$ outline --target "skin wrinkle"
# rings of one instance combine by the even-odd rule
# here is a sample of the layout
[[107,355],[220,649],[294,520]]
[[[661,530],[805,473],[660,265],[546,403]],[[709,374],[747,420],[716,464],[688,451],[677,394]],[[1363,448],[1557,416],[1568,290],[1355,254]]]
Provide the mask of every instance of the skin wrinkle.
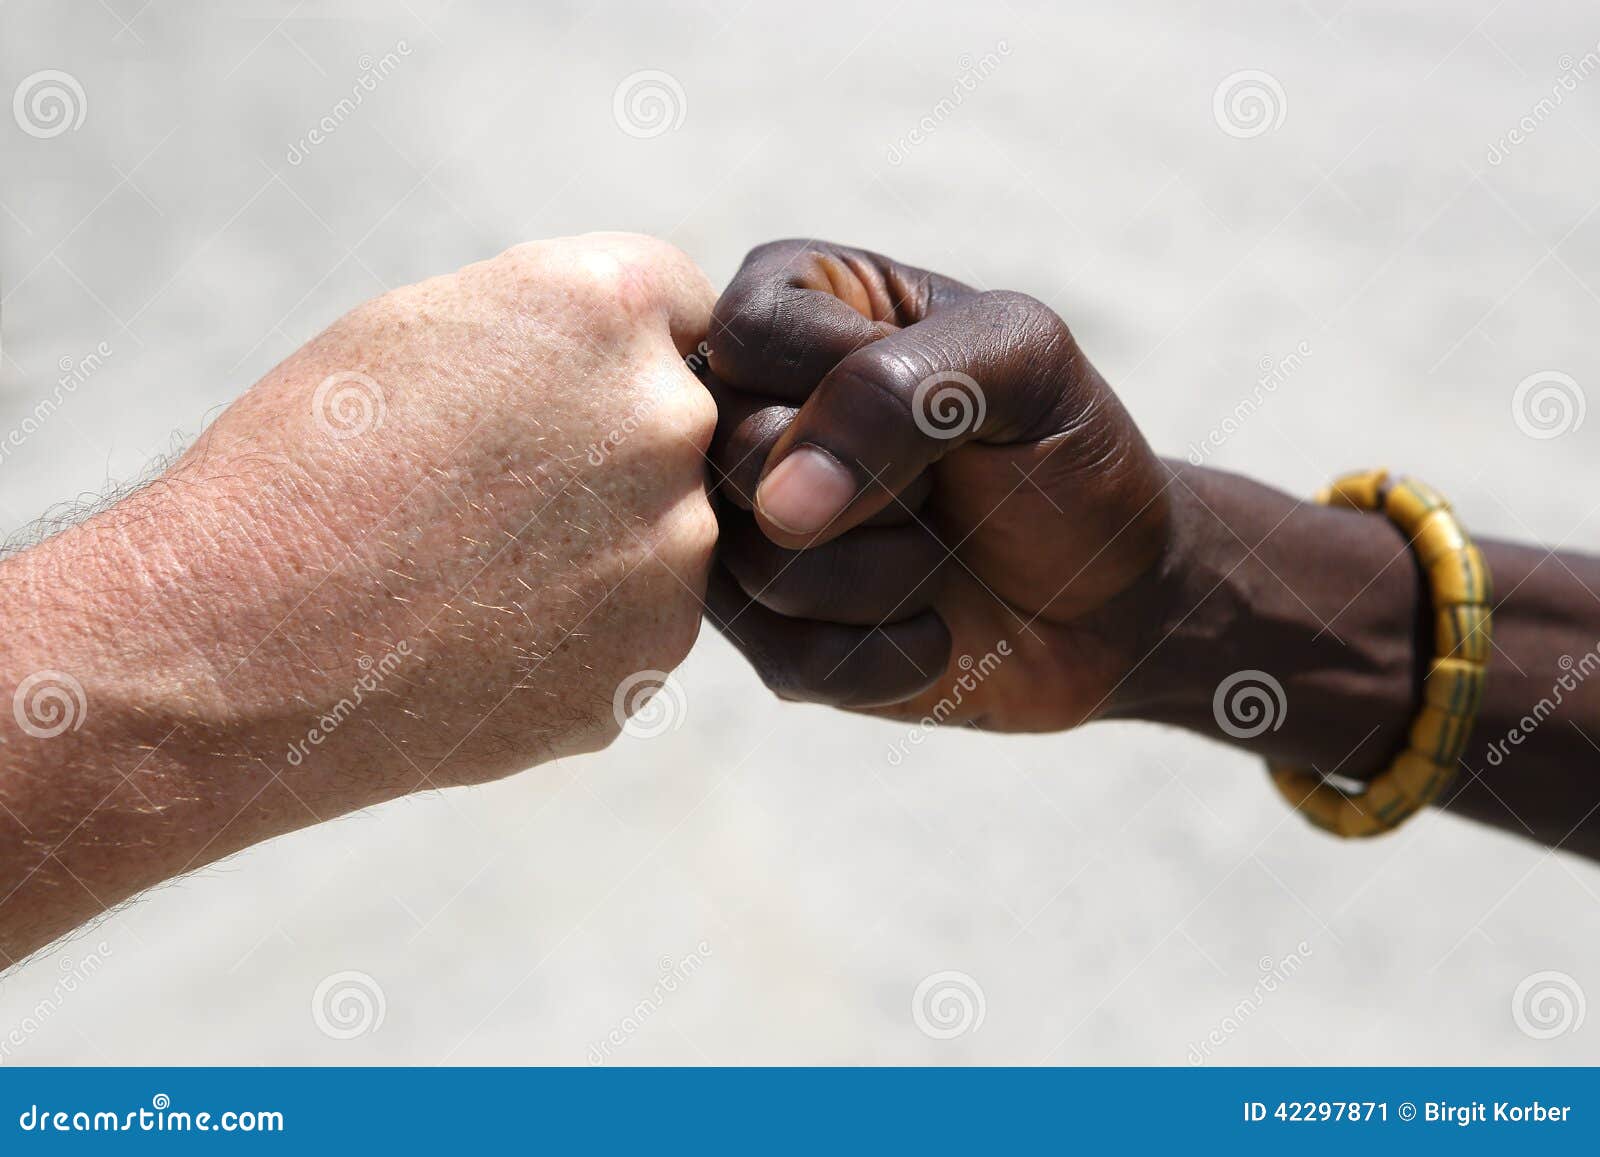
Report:
[[[930,686],[873,645],[885,625],[870,625],[877,588],[829,603],[837,576],[791,559],[757,591],[730,579],[711,586],[714,619],[782,696],[860,709],[870,689],[872,714],[916,720],[948,701],[961,706],[942,722],[1024,731],[1055,731],[1097,716],[1163,721],[1235,742],[1256,754],[1367,777],[1384,767],[1416,714],[1422,669],[1432,652],[1430,600],[1410,550],[1386,519],[1310,507],[1241,478],[1159,460],[1058,316],[1023,294],[984,294],[871,252],[812,240],[774,242],[751,252],[716,307],[719,317],[771,296],[787,304],[780,315],[743,318],[743,350],[785,350],[786,365],[710,351],[732,406],[749,413],[778,401],[760,430],[732,422],[715,447],[727,508],[748,507],[745,456],[766,451],[765,470],[796,445],[813,445],[895,491],[923,459],[937,459],[934,487],[910,517],[937,527],[956,550],[933,604],[950,634],[948,667]],[[1558,555],[1565,581],[1545,582],[1538,552],[1481,542],[1499,592],[1487,696],[1468,750],[1490,751],[1545,689],[1529,672],[1559,668],[1558,655],[1592,650],[1600,636],[1600,560]],[[1443,804],[1512,831],[1600,856],[1600,778],[1570,772],[1595,763],[1571,694],[1492,776],[1470,775]],[[939,290],[877,346],[844,350],[839,313],[870,297],[856,284],[800,279],[812,293],[784,293],[790,264],[805,270],[849,269],[862,285],[930,284]],[[933,445],[916,430],[904,396],[912,381],[939,372],[969,374],[986,396],[987,424]],[[1253,669],[1281,678],[1291,708],[1278,726],[1244,740],[1223,728],[1211,695],[1231,675]],[[859,497],[810,538],[758,524],[777,547],[828,551],[831,566],[871,556],[861,517],[876,507]],[[960,657],[982,655],[1002,641],[1012,652],[976,689],[962,685]],[[904,594],[925,579],[921,568],[875,562]],[[815,658],[844,647],[848,659],[819,674]],[[775,613],[802,608],[822,617],[802,621]],[[740,517],[729,513],[730,536],[746,534]],[[1551,606],[1571,632],[1549,629]]]
[[[72,876],[108,904],[270,836],[419,789],[474,783],[607,744],[620,730],[612,699],[621,681],[640,668],[671,670],[693,645],[715,534],[699,448],[708,444],[716,410],[678,352],[703,341],[714,293],[680,252],[650,238],[612,234],[539,243],[358,307],[293,355],[219,417],[167,476],[73,530],[0,563],[0,593],[8,623],[36,619],[37,627],[0,641],[8,685],[47,667],[80,677],[89,698],[81,726],[46,741],[0,728],[0,799],[33,829],[28,844],[0,845],[0,950],[13,960],[99,911]],[[354,369],[381,391],[383,418],[336,439],[315,410],[319,384]],[[596,467],[587,453],[631,417],[629,432]],[[111,585],[95,579],[109,543],[120,558]]]
[[927,315],[933,307],[933,278],[926,274],[912,274],[906,271],[893,270],[887,278],[887,284],[892,287],[892,301],[883,319],[902,327],[915,319]]
[[[217,504],[212,552],[197,551],[190,557],[219,559],[202,573],[189,560],[175,560],[152,601],[180,607],[174,615],[188,652],[214,673],[214,708],[195,716],[225,726],[231,697],[239,693],[241,667],[249,660],[228,650],[229,624],[238,605],[281,604],[306,586],[319,587],[338,572],[337,550],[319,551],[316,534],[283,532],[277,512],[262,504],[260,490],[248,483],[243,488],[227,487],[228,498]],[[298,659],[309,639],[289,640],[297,654],[278,658],[285,670],[306,669]],[[284,694],[292,699],[314,683],[309,677],[296,680]],[[194,512],[184,512],[192,525],[200,521]],[[316,514],[306,514],[312,524],[324,524]]]
[[[859,502],[803,544],[764,529],[771,547],[824,549],[826,556],[762,556],[773,572],[755,593],[718,570],[707,593],[712,614],[781,694],[895,718],[1022,731],[1068,728],[1098,715],[1148,718],[1216,734],[1210,693],[1226,664],[1270,666],[1283,675],[1296,710],[1250,751],[1362,773],[1376,769],[1415,708],[1425,594],[1388,524],[1307,506],[1237,478],[1159,461],[1059,318],[1021,294],[987,294],[865,251],[787,241],[757,250],[716,309],[750,339],[731,355],[714,334],[709,361],[728,393],[775,417],[767,441],[738,421],[717,432],[715,406],[680,359],[707,336],[711,290],[681,253],[648,238],[606,235],[535,244],[357,308],[256,386],[202,436],[189,463],[121,509],[0,565],[0,597],[20,629],[0,647],[10,681],[50,663],[86,674],[93,710],[48,746],[0,731],[0,800],[31,821],[20,851],[0,846],[0,952],[10,959],[137,890],[289,829],[419,789],[472,783],[610,742],[621,724],[612,696],[641,667],[669,671],[693,646],[717,531],[700,454],[709,446],[724,479],[792,433],[875,477],[900,469],[878,510]],[[1600,616],[1578,596],[1600,581],[1600,562],[1565,555],[1566,583],[1529,550],[1486,543],[1491,569],[1512,584],[1497,612],[1496,667],[1473,744],[1480,749],[1524,709],[1523,692],[1573,641],[1551,632],[1541,605],[1560,604],[1585,643],[1600,633]],[[1534,735],[1512,776],[1472,778],[1448,804],[1473,815],[1600,855],[1600,824],[1583,829],[1600,783],[1563,771],[1589,757],[1570,709]],[[909,380],[942,368],[971,374],[990,389],[992,431],[1027,439],[953,442],[910,431]],[[314,390],[355,366],[382,392],[387,417],[343,441],[316,421]],[[858,526],[936,527],[956,549],[884,562]],[[139,559],[149,579],[95,582],[95,534],[153,545]],[[226,701],[196,709],[193,643],[237,660]],[[281,508],[248,467],[276,454],[315,481]],[[416,647],[350,711],[360,661],[403,642]],[[113,599],[146,583],[161,596],[136,636],[112,617]],[[962,663],[992,650],[1006,657],[974,687]],[[922,583],[933,587],[932,609],[889,622]],[[844,360],[856,389],[812,392]],[[760,407],[764,385],[801,407]],[[825,612],[843,622],[788,618],[779,609]],[[93,612],[119,629],[84,630]],[[639,421],[613,445],[624,415]],[[748,351],[782,351],[766,366]]]

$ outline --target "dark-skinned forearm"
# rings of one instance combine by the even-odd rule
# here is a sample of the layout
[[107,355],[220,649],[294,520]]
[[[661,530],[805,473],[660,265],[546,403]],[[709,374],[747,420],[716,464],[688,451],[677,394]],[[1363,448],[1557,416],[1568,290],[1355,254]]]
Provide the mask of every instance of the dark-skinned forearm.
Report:
[[[1163,612],[1139,651],[1141,660],[1118,690],[1108,715],[1172,723],[1237,744],[1255,753],[1359,780],[1379,772],[1404,744],[1406,730],[1420,703],[1421,678],[1432,653],[1431,608],[1425,583],[1402,534],[1382,516],[1324,508],[1222,472],[1173,463],[1174,538],[1160,583]],[[1494,639],[1485,698],[1456,783],[1441,802],[1451,810],[1545,843],[1600,858],[1600,652],[1600,559],[1479,540],[1495,583]],[[1237,720],[1220,719],[1212,698],[1223,681],[1247,669],[1265,672],[1284,689],[1276,726],[1243,738]]]

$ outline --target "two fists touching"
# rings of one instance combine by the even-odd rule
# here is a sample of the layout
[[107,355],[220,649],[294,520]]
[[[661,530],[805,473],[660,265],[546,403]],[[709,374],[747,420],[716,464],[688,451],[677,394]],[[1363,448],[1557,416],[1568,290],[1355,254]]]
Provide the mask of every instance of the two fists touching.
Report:
[[[1059,730],[1094,715],[1137,656],[1151,583],[1169,533],[1165,470],[1058,316],[1023,294],[987,292],[862,251],[812,242],[778,242],[753,251],[714,308],[706,279],[678,249],[646,237],[597,235],[532,244],[363,306],[274,372],[208,433],[195,455],[225,457],[234,440],[265,451],[303,493],[276,545],[309,563],[249,613],[222,616],[196,647],[222,651],[213,667],[259,638],[246,667],[297,673],[270,711],[298,719],[295,705],[336,704],[369,659],[410,641],[394,692],[363,705],[413,768],[435,783],[475,781],[609,742],[640,696],[616,694],[633,675],[671,670],[693,644],[704,591],[708,615],[780,696],[891,715],[1014,730]],[[384,421],[354,436],[329,426],[328,404],[304,406],[307,385],[354,365],[383,391]],[[394,752],[332,731],[305,760],[377,777]]]
[[[704,592],[707,613],[780,696],[887,714],[1025,731],[1071,727],[1096,713],[1137,654],[1170,525],[1166,471],[1057,315],[1023,294],[988,292],[866,252],[817,242],[779,242],[753,250],[719,301],[692,262],[669,244],[631,235],[593,235],[521,246],[491,261],[385,296],[344,318],[241,399],[190,453],[196,466],[258,462],[294,500],[264,504],[248,533],[268,535],[288,574],[186,639],[204,670],[242,668],[229,681],[267,689],[241,699],[257,717],[237,722],[267,751],[291,750],[307,708],[332,712],[368,663],[407,645],[393,681],[361,704],[413,771],[436,783],[474,781],[608,742],[640,697],[615,694],[633,674],[671,670],[693,644]],[[395,753],[358,729],[331,729],[302,760],[378,778]],[[337,427],[338,375],[354,369],[377,389],[382,419],[354,432]]]
[[[704,612],[780,696],[888,716],[1011,730],[1059,730],[1103,714],[1145,718],[1260,742],[1261,753],[1360,777],[1384,766],[1414,711],[1427,601],[1387,520],[1300,504],[1267,488],[1162,463],[1055,313],[1022,294],[985,292],[859,249],[785,241],[754,250],[720,299],[683,253],[649,237],[604,234],[535,243],[359,306],[249,389],[163,476],[90,519],[0,563],[0,686],[13,688],[14,729],[0,729],[0,811],[28,835],[0,848],[0,967],[138,891],[268,837],[418,789],[481,781],[607,743],[693,644]],[[1496,647],[1523,656],[1495,673],[1484,734],[1501,734],[1525,707],[1526,672],[1548,669],[1568,636],[1549,633],[1547,604],[1583,624],[1585,559],[1561,561],[1576,590],[1528,582],[1548,555],[1486,545],[1493,573],[1529,597],[1497,605]],[[1535,816],[1557,844],[1591,807],[1560,776],[1584,756],[1564,729],[1545,728],[1548,752],[1467,808]],[[1297,708],[1253,729],[1230,727],[1216,697],[1267,665],[1280,672]]]
[[72,631],[18,632],[11,665],[75,673],[94,708],[66,740],[94,762],[110,749],[212,768],[219,752],[244,770],[228,782],[244,801],[273,772],[313,806],[339,811],[423,787],[475,782],[609,742],[642,697],[630,681],[672,669],[693,645],[703,608],[781,696],[888,714],[1030,731],[1071,726],[1094,714],[1136,657],[1144,601],[1169,533],[1164,469],[1061,321],[1036,300],[986,292],[858,250],[789,241],[754,250],[719,302],[700,271],[675,247],[642,236],[603,234],[527,244],[450,275],[388,293],[345,316],[238,399],[161,481],[9,564],[9,589],[69,603]]

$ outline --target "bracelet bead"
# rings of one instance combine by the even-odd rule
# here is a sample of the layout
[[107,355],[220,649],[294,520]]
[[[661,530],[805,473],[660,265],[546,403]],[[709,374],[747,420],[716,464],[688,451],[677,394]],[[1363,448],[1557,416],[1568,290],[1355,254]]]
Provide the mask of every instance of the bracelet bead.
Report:
[[1435,650],[1440,657],[1461,659],[1480,664],[1488,662],[1491,643],[1491,611],[1484,603],[1461,603],[1440,607],[1435,613]]

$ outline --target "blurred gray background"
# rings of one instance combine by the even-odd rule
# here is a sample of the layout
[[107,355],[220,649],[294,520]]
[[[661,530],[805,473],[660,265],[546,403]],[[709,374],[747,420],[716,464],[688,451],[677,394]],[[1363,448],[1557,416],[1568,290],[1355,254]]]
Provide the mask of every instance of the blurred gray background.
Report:
[[[933,3],[179,3],[174,0],[3,0],[0,15],[0,279],[4,332],[0,430],[23,432],[0,461],[0,521],[17,531],[50,507],[126,480],[358,300],[541,236],[620,228],[670,237],[723,283],[751,244],[791,234],[860,243],[983,285],[1032,291],[1062,312],[1159,449],[1179,456],[1255,395],[1264,367],[1309,352],[1206,459],[1304,494],[1344,468],[1387,462],[1435,482],[1479,532],[1596,549],[1600,415],[1576,421],[1600,373],[1600,16],[1591,2]],[[901,727],[776,703],[709,631],[680,674],[686,706],[680,729],[479,789],[415,798],[265,845],[158,891],[0,980],[1,1063],[774,1063],[1600,1063],[1600,1009],[1576,1023],[1581,993],[1600,1001],[1600,869],[1449,817],[1429,814],[1389,839],[1343,846],[1287,813],[1252,759],[1176,732],[1122,723],[1044,739],[937,734],[892,765]],[[1516,408],[1518,385],[1532,377],[1568,390],[1556,435]],[[41,422],[34,408],[88,358],[93,368]]]

